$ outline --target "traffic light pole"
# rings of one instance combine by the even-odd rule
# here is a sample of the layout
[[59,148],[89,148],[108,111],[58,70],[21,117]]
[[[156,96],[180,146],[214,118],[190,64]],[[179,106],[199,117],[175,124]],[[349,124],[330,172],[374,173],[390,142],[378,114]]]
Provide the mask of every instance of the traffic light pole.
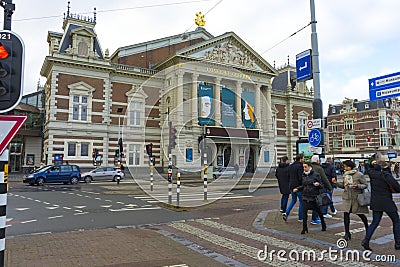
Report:
[[15,4],[12,4],[12,0],[7,0],[3,1],[0,1],[0,5],[4,8],[4,22],[3,29],[6,30],[11,30],[11,20],[13,13],[15,10]]
[[7,193],[8,185],[7,187],[8,166],[9,150],[7,149],[1,154],[0,155],[0,223],[0,230],[1,234],[0,245],[0,266],[4,266],[4,262],[5,258],[4,256],[5,248],[5,240],[6,218],[7,197]]
[[207,148],[206,139],[206,128],[204,124],[203,129],[203,148],[202,152],[203,156],[203,170],[204,188],[204,201],[207,201],[207,184],[208,166]]

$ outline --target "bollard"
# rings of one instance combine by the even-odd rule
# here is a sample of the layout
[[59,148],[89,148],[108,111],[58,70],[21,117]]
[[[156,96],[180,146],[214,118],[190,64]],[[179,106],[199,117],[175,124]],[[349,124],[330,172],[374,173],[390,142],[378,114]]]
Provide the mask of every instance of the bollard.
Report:
[[10,151],[6,150],[0,156],[0,266],[4,266],[5,254],[4,256],[5,248],[5,239],[6,219],[7,196],[8,183],[7,185],[8,169],[8,162],[9,152]]
[[154,167],[153,164],[153,162],[150,158],[150,190],[153,191],[153,171]]
[[178,172],[177,175],[177,207],[179,208],[180,192],[180,172]]
[[208,172],[207,159],[207,155],[208,154],[204,153],[204,201],[207,201],[207,176]]
[[169,154],[169,158],[168,173],[168,204],[172,204],[172,154]]

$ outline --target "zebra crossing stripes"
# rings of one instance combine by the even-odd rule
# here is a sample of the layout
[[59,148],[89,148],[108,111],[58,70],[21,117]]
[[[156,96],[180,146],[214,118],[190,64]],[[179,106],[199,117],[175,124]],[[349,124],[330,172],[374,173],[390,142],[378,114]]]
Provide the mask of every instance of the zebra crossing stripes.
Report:
[[[217,235],[212,233],[190,225],[182,223],[178,223],[170,225],[170,226],[181,231],[189,233],[207,241],[228,249],[235,252],[245,255],[253,259],[258,260],[257,254],[260,248],[253,247],[231,239]],[[285,262],[279,261],[276,256],[270,261],[268,261],[267,265],[274,266],[294,266],[292,265],[299,266],[310,266],[299,262],[295,264],[291,262]]]

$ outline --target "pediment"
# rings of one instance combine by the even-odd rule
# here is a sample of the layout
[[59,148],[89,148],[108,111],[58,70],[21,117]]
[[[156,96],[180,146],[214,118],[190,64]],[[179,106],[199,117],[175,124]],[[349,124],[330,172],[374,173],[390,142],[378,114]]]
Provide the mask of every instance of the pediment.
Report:
[[80,82],[76,83],[68,85],[68,89],[70,90],[70,94],[85,95],[91,95],[95,90],[96,89],[89,85],[84,82]]
[[127,97],[130,98],[135,98],[144,99],[148,98],[148,96],[144,91],[141,86],[137,84],[133,84],[131,90],[129,90],[126,94]]
[[193,58],[197,60],[203,60],[207,62],[217,63],[232,67],[246,69],[254,71],[265,72],[276,74],[279,74],[272,66],[233,32],[230,32],[197,44],[182,50],[178,51],[177,55]]
[[70,31],[71,36],[77,34],[75,35],[90,37],[96,37],[96,34],[90,30],[84,27],[81,27]]

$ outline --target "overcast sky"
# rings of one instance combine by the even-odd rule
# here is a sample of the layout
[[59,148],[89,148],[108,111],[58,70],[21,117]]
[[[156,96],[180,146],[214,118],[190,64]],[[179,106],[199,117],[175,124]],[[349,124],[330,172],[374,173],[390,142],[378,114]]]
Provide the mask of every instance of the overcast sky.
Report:
[[[215,36],[228,32],[233,31],[272,65],[278,67],[286,63],[288,55],[291,64],[295,65],[295,55],[311,47],[311,27],[306,28],[275,47],[274,46],[308,24],[311,20],[309,0],[222,0],[205,0],[201,1],[179,0],[121,0],[117,1],[93,0],[71,0],[71,13],[93,16],[93,8],[97,7],[97,23],[95,30],[98,36],[103,52],[108,48],[111,54],[119,47],[125,46],[182,33],[197,28],[194,24],[195,13],[199,11],[205,13],[212,9],[206,16],[206,30]],[[315,0],[317,26],[320,60],[321,95],[325,115],[329,104],[340,104],[344,98],[369,99],[368,79],[400,71],[400,36],[399,32],[400,18],[400,0],[337,0],[333,1]],[[63,15],[67,9],[67,1],[57,0],[38,1],[26,0],[14,0],[16,10],[13,16],[12,30],[21,36],[25,44],[25,69],[24,94],[35,92],[39,78],[44,84],[45,79],[40,76],[40,70],[45,57],[48,53],[47,35],[48,31],[62,32]]]

